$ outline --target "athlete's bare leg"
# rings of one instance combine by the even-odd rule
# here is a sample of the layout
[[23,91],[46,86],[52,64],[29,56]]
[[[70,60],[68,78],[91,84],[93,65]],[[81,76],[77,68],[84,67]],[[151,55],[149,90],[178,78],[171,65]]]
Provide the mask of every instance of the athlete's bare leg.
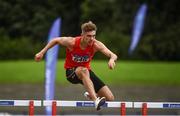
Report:
[[89,94],[92,100],[95,101],[97,98],[94,88],[93,82],[91,81],[89,72],[87,68],[83,67],[77,67],[75,71],[76,75],[78,76],[80,80],[82,80],[84,86],[86,90]]
[[107,101],[113,101],[114,100],[114,96],[111,91],[108,87],[109,86],[105,86],[103,87],[98,91],[97,95],[100,97],[105,97]]

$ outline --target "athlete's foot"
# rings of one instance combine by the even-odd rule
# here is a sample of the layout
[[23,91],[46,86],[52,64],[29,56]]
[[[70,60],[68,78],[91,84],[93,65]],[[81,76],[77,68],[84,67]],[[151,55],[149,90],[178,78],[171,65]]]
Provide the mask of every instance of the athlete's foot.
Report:
[[95,107],[98,111],[99,110],[102,108],[100,107],[104,105],[106,100],[105,101],[105,97],[100,97],[102,98],[98,97],[95,101]]

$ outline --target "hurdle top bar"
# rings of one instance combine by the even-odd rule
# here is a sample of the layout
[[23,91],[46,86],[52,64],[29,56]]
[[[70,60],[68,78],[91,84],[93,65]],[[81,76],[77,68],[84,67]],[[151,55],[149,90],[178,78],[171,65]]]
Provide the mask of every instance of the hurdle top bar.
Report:
[[161,108],[176,109],[180,109],[180,102],[134,102],[134,108],[142,108],[143,103],[146,103],[147,104],[147,108]]
[[[71,107],[94,107],[95,105],[93,101],[71,101],[49,100],[0,100],[0,106],[29,106],[30,101],[33,101],[33,105],[36,106],[52,106],[53,101],[57,102],[56,103],[56,106]],[[180,102],[126,102],[120,101],[122,102],[116,101],[107,101],[104,105],[103,107],[112,107],[116,108],[121,107],[121,103],[125,103],[125,107],[128,108],[142,108],[143,103],[145,103],[147,104],[147,108],[161,108],[176,109],[180,109]]]
[[29,106],[30,101],[33,101],[33,105],[36,106],[42,106],[41,101],[42,100],[0,100],[0,106]]
[[[56,102],[56,106],[71,107],[94,107],[95,105],[93,101],[60,101],[56,100],[58,101],[54,100],[44,100],[43,102],[43,106],[52,106],[52,102],[54,101]],[[133,106],[133,102],[119,102],[113,101],[115,102],[107,102],[102,106],[105,107],[121,107],[121,103],[125,103],[126,104],[126,108],[132,108]]]
[[[175,109],[180,109],[180,102],[121,102],[117,101],[109,102],[107,101],[103,107],[121,107],[121,103],[125,103],[125,107],[128,108],[141,108],[143,107],[143,103],[146,103],[147,104],[147,108],[160,108]],[[48,100],[44,100],[43,102],[43,106],[52,106],[52,102],[54,101],[56,102],[56,106],[71,107],[94,107],[95,105],[93,101],[64,101]]]

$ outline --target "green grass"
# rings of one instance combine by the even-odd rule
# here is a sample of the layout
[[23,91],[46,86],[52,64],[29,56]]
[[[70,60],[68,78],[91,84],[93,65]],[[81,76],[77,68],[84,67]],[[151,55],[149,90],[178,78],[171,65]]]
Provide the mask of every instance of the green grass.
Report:
[[106,83],[115,84],[123,84],[130,85],[134,84],[147,85],[173,85],[180,86],[180,74],[179,76],[180,68],[180,63],[176,62],[170,63],[166,62],[133,62],[128,61],[124,62],[118,62],[116,67],[115,70],[107,70],[107,64],[103,62],[94,63],[95,66],[97,71],[97,74],[101,76]]
[[[107,61],[98,61],[96,60],[92,62],[92,69],[104,82],[108,84],[125,85],[158,85],[163,86],[167,85],[174,86],[180,86],[180,62],[141,62],[123,61],[117,62],[117,67],[113,70],[109,70],[107,66]],[[24,83],[44,83],[45,62],[44,61],[37,63],[31,60],[27,60],[29,61],[1,61],[0,64],[0,83],[3,84]],[[63,60],[59,60],[57,66],[57,74],[56,83],[64,85],[69,83],[66,80],[65,74],[65,70],[63,68]]]

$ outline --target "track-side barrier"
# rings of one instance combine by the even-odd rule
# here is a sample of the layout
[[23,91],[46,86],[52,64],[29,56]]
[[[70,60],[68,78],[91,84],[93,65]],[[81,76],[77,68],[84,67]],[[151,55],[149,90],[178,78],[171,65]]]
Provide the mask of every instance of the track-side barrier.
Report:
[[[29,115],[32,116],[34,115],[34,107],[37,106],[51,106],[52,108],[52,115],[55,116],[57,112],[57,107],[75,107],[79,108],[84,107],[95,107],[95,105],[93,101],[69,101],[51,100],[0,100],[0,107],[3,106],[28,106],[29,108]],[[126,114],[126,108],[138,108],[142,110],[142,114],[143,116],[147,116],[148,114],[148,109],[152,108],[167,109],[180,109],[180,102],[122,102],[116,101],[110,102],[108,101],[101,107],[106,108],[120,108],[120,114],[123,116],[127,115]]]

